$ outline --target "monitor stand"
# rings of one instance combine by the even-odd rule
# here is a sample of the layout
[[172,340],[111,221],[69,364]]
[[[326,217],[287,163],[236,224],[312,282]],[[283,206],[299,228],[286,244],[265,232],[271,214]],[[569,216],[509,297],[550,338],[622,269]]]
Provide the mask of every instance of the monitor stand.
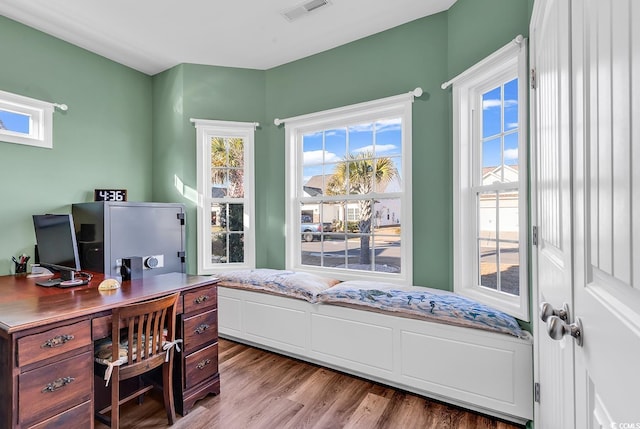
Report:
[[64,281],[70,281],[75,280],[76,272],[76,271],[69,269],[62,269],[64,270],[60,270],[60,278]]

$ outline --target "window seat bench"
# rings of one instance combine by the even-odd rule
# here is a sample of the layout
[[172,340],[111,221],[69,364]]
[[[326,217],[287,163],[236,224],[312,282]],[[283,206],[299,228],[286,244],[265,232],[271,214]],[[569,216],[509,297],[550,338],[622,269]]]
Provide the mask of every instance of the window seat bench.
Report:
[[523,423],[533,418],[533,373],[532,338],[526,331],[520,330],[515,319],[452,293],[423,287],[400,288],[395,285],[366,281],[341,282],[304,273],[280,270],[257,269],[222,274],[218,286],[219,336],[297,358],[514,422]]

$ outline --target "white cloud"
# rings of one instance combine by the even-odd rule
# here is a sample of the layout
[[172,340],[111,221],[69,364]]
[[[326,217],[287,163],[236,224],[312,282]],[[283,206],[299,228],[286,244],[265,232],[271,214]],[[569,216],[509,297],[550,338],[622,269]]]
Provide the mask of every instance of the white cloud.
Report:
[[505,161],[508,160],[517,160],[518,158],[518,149],[516,148],[514,149],[508,149],[504,151],[504,157]]
[[373,128],[371,123],[366,123],[368,124],[360,124],[349,126],[349,132],[372,132]]
[[395,118],[393,119],[381,120],[376,122],[376,128],[378,132],[380,132],[392,130],[397,130],[401,129],[401,119],[399,118]]
[[[392,144],[388,144],[384,145],[377,145],[375,146],[376,154],[393,151],[397,148],[397,146]],[[357,152],[361,153],[364,152],[368,152],[372,153],[374,148],[372,145],[367,145],[369,146],[362,147],[354,150],[353,152]]]
[[[496,107],[501,107],[502,105],[501,100],[499,99],[486,99],[488,100],[483,100],[483,110],[485,110]],[[505,100],[504,105],[505,108],[514,107],[512,106],[517,106],[518,102],[517,100],[513,99],[508,99],[510,100]]]
[[325,162],[336,162],[340,160],[340,159],[336,154],[322,150],[315,150],[313,151],[305,151],[303,154],[303,165],[318,164]]
[[490,99],[486,100],[483,100],[483,108],[484,110],[495,107],[501,107],[501,100],[497,99]]
[[518,122],[514,122],[512,123],[507,123],[506,125],[506,129],[511,130],[509,129],[517,128],[518,126]]

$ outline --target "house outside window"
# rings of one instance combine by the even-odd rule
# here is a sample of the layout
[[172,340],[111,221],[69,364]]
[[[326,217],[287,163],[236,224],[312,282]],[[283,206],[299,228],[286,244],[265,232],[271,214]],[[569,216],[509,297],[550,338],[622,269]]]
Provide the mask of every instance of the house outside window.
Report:
[[253,268],[255,263],[254,198],[254,130],[257,124],[193,119],[197,132],[198,218],[198,274],[213,274],[224,269],[235,268]]
[[285,120],[287,156],[287,268],[311,272],[328,273],[342,279],[383,278],[389,281],[401,283],[412,283],[411,206],[411,116],[413,96],[402,95],[289,119]]
[[41,147],[46,148],[52,148],[53,145],[52,140],[53,118],[54,104],[2,91],[0,91],[0,141]]
[[512,43],[465,72],[453,83],[454,121],[454,290],[497,308],[523,320],[529,321],[528,295],[527,246],[528,205],[527,192],[527,99],[526,40],[519,44]]

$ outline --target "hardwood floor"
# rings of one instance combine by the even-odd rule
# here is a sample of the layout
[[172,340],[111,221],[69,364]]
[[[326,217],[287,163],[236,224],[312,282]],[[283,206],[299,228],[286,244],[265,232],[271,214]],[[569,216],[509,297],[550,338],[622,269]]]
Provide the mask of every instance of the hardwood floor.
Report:
[[[186,417],[179,416],[172,429],[200,429],[209,428],[232,429],[297,429],[301,428],[392,429],[516,429],[522,427],[385,386],[314,365],[225,340],[220,340],[219,348],[221,381],[221,394],[200,400]],[[130,404],[122,408],[121,429],[167,427],[166,414],[158,396],[151,395],[142,405]],[[96,421],[96,429],[107,428]]]

